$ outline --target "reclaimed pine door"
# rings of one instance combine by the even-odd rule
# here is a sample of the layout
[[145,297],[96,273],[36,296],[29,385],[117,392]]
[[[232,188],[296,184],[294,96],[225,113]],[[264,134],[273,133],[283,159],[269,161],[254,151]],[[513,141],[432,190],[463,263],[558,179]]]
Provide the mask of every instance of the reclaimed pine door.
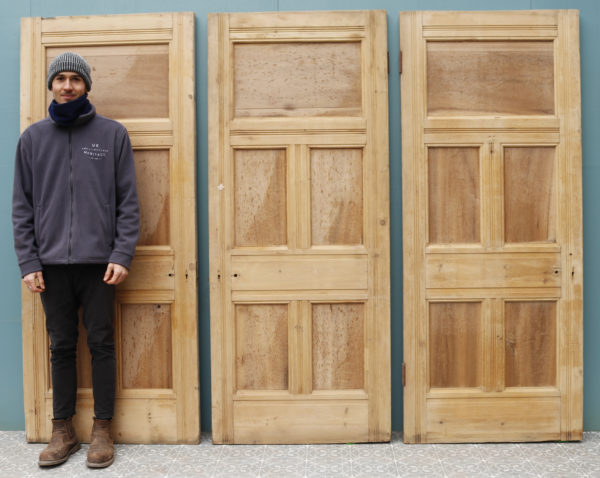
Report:
[[582,221],[578,12],[574,11],[523,11],[515,12],[413,12],[400,14],[402,121],[404,275],[404,440],[409,443],[570,440],[582,439]]
[[[22,23],[21,54],[21,130],[46,116],[50,97],[45,80],[48,65],[56,55],[68,50],[81,54],[91,64],[93,85],[89,96],[98,113],[121,122],[128,130],[133,145],[141,213],[141,230],[137,249],[128,279],[117,288],[115,334],[117,349],[117,392],[113,434],[118,442],[161,443],[197,443],[200,437],[197,332],[194,53],[194,15],[189,13],[42,18],[23,18]],[[51,435],[52,398],[48,342],[40,299],[23,287],[23,336],[26,431],[28,441],[47,441]],[[81,325],[78,352],[78,406],[75,421],[78,434],[83,440],[89,440],[93,411],[90,358],[85,339],[85,330]]]
[[209,182],[211,323],[213,443],[302,443],[386,441],[390,439],[389,222],[386,14],[381,11],[229,14],[209,14]]

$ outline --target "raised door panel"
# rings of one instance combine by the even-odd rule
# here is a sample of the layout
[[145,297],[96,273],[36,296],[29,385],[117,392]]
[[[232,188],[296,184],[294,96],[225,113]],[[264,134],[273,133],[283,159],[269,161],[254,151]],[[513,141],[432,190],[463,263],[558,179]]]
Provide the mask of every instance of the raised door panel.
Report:
[[403,177],[405,412],[404,440],[410,442],[529,441],[582,439],[582,262],[581,173],[578,20],[576,11],[520,12],[401,12]]
[[211,311],[213,438],[214,443],[304,443],[390,440],[389,275],[386,30],[385,12],[321,12],[317,13],[223,14],[209,16],[209,68]]
[[[155,443],[197,442],[200,438],[198,385],[196,289],[195,170],[194,15],[185,13],[167,14],[40,18],[22,19],[22,128],[46,115],[46,107],[51,98],[44,81],[47,64],[66,49],[81,54],[91,63],[93,84],[89,96],[98,113],[121,122],[127,127],[133,145],[141,215],[140,237],[128,279],[117,289],[115,324],[117,363],[117,393],[113,431],[117,441]],[[25,391],[27,406],[26,421],[28,440],[47,440],[51,431],[52,403],[48,349],[37,346],[38,339],[29,336],[24,340],[25,358]],[[79,385],[76,424],[80,437],[88,440],[93,410],[90,358],[85,341],[85,331],[81,325],[78,360]],[[46,337],[43,325],[43,313],[40,302],[24,294],[23,325],[32,324],[35,336]],[[37,373],[40,364],[46,374]]]

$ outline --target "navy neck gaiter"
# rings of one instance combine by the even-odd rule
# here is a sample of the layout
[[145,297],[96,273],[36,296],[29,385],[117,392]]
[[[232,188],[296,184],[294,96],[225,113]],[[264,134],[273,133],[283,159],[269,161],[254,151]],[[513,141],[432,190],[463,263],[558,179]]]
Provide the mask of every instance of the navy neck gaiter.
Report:
[[48,110],[51,117],[56,123],[62,126],[72,126],[81,115],[88,113],[92,110],[92,106],[88,99],[87,93],[86,93],[75,100],[60,104],[53,100],[50,105]]

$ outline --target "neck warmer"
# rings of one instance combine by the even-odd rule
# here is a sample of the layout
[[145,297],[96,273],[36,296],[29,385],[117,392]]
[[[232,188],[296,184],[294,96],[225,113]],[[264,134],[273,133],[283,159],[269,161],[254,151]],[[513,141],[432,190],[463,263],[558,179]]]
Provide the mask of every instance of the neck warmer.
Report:
[[86,93],[75,100],[60,104],[53,100],[49,107],[49,113],[52,119],[58,124],[62,126],[72,126],[81,115],[88,113],[92,110],[92,106],[88,99],[87,93]]

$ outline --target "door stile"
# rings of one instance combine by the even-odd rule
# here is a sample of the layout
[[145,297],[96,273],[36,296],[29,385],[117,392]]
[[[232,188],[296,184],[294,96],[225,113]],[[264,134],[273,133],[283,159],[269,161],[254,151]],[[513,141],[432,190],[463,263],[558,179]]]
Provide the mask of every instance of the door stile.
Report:
[[558,111],[565,115],[564,135],[561,139],[561,144],[564,148],[565,166],[567,173],[562,187],[567,189],[564,208],[568,211],[565,238],[569,254],[563,253],[564,261],[562,274],[566,296],[564,312],[568,318],[569,327],[566,334],[566,340],[569,345],[566,360],[568,373],[565,373],[566,387],[568,391],[564,406],[564,419],[561,423],[561,440],[581,440],[583,423],[583,275],[582,212],[582,174],[572,174],[572,171],[581,171],[582,166],[581,143],[581,112],[579,36],[579,19],[577,10],[560,11],[559,18],[559,32],[564,34],[564,42],[558,41],[557,62],[560,66],[562,75],[556,77],[566,85],[559,90],[563,93],[558,99]]
[[[417,90],[419,84],[418,71],[418,46],[412,41],[416,36],[411,33],[418,25],[416,11],[400,17],[400,40],[403,65],[402,69],[401,94],[405,108],[402,120],[402,138],[403,150],[402,173],[403,241],[403,302],[404,341],[403,346],[405,358],[404,409],[404,440],[408,443],[420,442],[423,403],[421,397],[420,377],[418,339],[418,319],[421,301],[419,295],[423,289],[419,286],[423,280],[423,258],[418,255],[419,245],[417,233],[419,229],[419,214],[411,214],[418,206],[417,184],[419,175],[417,162],[407,159],[416,157],[421,144],[421,129],[414,127],[413,123],[420,123],[424,120]],[[402,45],[409,46],[402,49]]]
[[226,411],[230,409],[224,403],[228,396],[229,385],[225,368],[226,361],[224,352],[227,344],[226,332],[223,321],[215,319],[228,316],[227,306],[226,273],[225,216],[219,213],[225,206],[225,195],[223,191],[225,158],[228,153],[228,147],[225,141],[226,136],[225,131],[228,126],[224,105],[229,92],[224,91],[225,80],[228,76],[228,70],[223,58],[229,58],[229,44],[227,40],[228,18],[224,16],[207,18],[209,23],[207,44],[214,46],[208,49],[209,64],[216,64],[220,67],[208,70],[208,98],[218,98],[217,102],[209,102],[209,156],[219,158],[219,161],[209,161],[209,228],[215,240],[208,243],[212,260],[209,265],[210,275],[210,284],[211,334],[217,347],[211,347],[211,365],[212,384],[211,388],[213,441],[218,444],[232,439],[232,426],[228,419]]
[[[46,433],[45,396],[48,392],[46,385],[49,381],[49,366],[45,351],[48,339],[45,329],[43,311],[39,297],[33,298],[31,293],[22,282],[21,287],[23,350],[23,375],[24,389],[32,392],[24,394],[24,403],[27,441],[32,442],[42,441]],[[38,86],[43,80],[44,62],[40,60],[43,56],[43,47],[41,43],[41,18],[21,18],[21,44],[20,48],[21,62],[20,80],[21,84],[20,107],[20,132],[24,131],[32,122],[34,117],[43,117],[43,104],[45,91],[40,92]]]
[[176,402],[177,416],[178,443],[196,443],[200,438],[200,406],[197,394],[190,394],[185,390],[193,383],[192,390],[198,389],[199,374],[197,356],[197,320],[183,320],[189,314],[198,317],[197,300],[191,300],[197,293],[197,270],[196,241],[197,219],[195,214],[191,218],[189,212],[196,210],[195,184],[196,172],[196,161],[185,161],[185,158],[196,158],[195,131],[191,131],[183,125],[195,124],[195,96],[186,96],[185,92],[195,92],[195,62],[194,15],[174,16],[174,33],[170,48],[170,104],[180,104],[176,115],[172,115],[173,133],[178,136],[170,149],[171,179],[170,190],[177,204],[184,205],[171,214],[171,241],[176,243],[177,250],[193,251],[193,254],[173,254],[175,277],[175,301],[172,305],[173,309],[173,333],[172,342],[174,373],[173,386],[178,398]]

